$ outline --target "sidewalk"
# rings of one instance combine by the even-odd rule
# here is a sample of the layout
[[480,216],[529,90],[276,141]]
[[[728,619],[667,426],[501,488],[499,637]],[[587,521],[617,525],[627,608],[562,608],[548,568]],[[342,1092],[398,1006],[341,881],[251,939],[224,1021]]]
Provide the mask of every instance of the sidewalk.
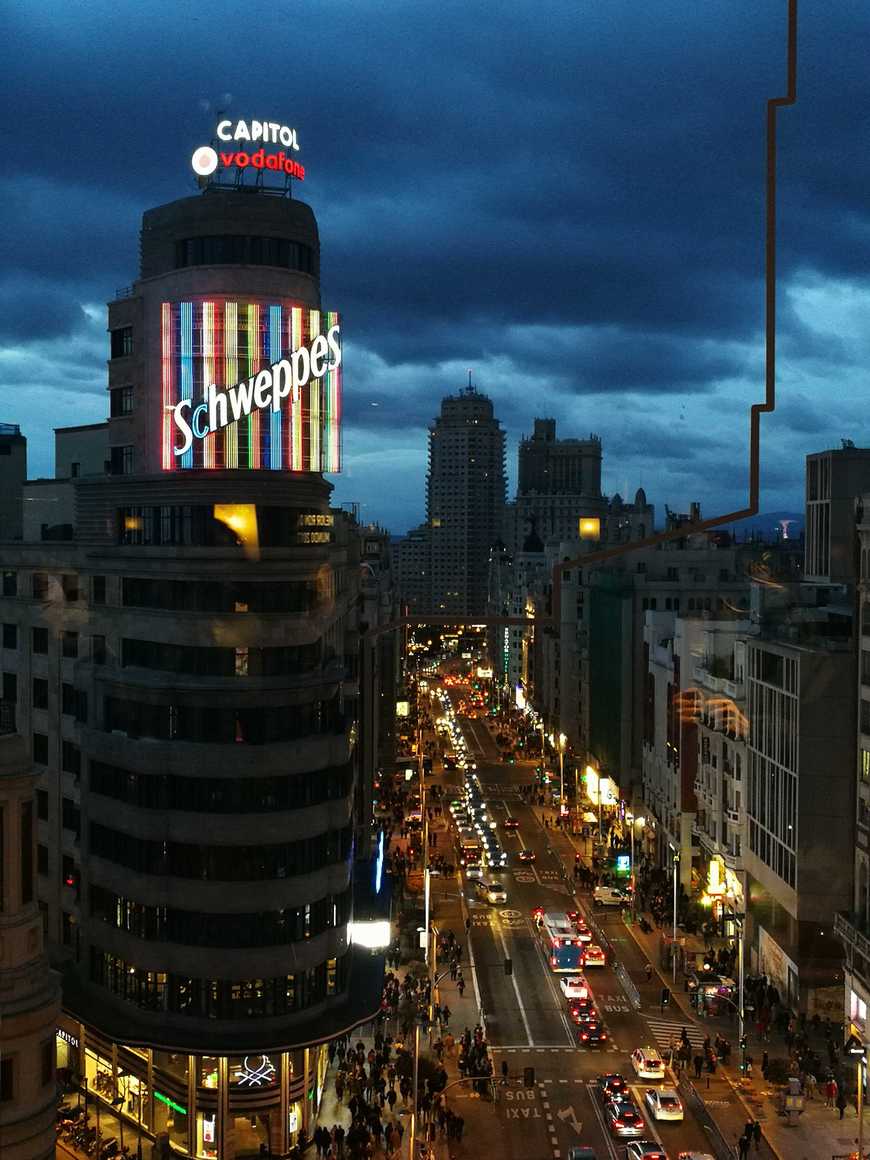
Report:
[[[733,1044],[730,1067],[719,1066],[713,1076],[705,1076],[697,1083],[697,1093],[726,1141],[736,1150],[736,1142],[748,1119],[762,1123],[763,1137],[769,1149],[768,1155],[781,1160],[826,1160],[830,1157],[847,1155],[857,1147],[857,1114],[854,1105],[850,1103],[841,1122],[837,1109],[825,1107],[823,1094],[806,1102],[804,1112],[791,1124],[777,1110],[778,1087],[771,1086],[760,1074],[760,1062],[765,1049],[771,1059],[788,1058],[788,1051],[781,1036],[772,1031],[768,1042],[762,1044],[751,1021],[746,1020],[747,1054],[754,1062],[752,1079],[740,1077],[736,1017],[701,1016],[691,1005],[680,975],[674,989],[670,975],[659,970],[660,934],[655,927],[646,934],[637,924],[625,923],[625,929],[654,968],[652,981],[648,983],[644,971],[636,969],[627,971],[641,995],[643,1010],[658,1009],[661,989],[665,985],[672,991],[672,1012],[714,1039],[720,1033]],[[556,828],[545,830],[565,872],[573,865],[575,851],[579,850],[586,861],[585,844]],[[685,935],[689,949],[704,951],[703,940],[697,936]],[[870,1151],[870,1117],[865,1113],[865,1145]],[[826,1058],[823,1038],[811,1043]],[[765,1151],[749,1153],[763,1160]]]

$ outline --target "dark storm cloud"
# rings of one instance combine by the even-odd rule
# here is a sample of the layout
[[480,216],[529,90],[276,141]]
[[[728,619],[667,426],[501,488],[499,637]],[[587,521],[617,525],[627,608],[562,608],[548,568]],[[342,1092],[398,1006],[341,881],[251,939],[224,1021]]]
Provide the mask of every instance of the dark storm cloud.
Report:
[[[563,434],[586,411],[612,413],[605,453],[639,469],[625,416],[629,408],[645,408],[662,458],[696,472],[698,489],[726,485],[728,454],[703,443],[706,461],[688,443],[705,429],[701,418],[679,419],[684,399],[703,399],[743,455],[745,413],[721,418],[720,397],[744,409],[762,386],[764,101],[784,91],[785,1],[762,5],[746,0],[512,4],[497,15],[483,0],[446,0],[437,4],[295,2],[291,5],[146,1],[131,8],[97,0],[64,8],[37,0],[7,11],[5,87],[20,98],[4,150],[5,283],[3,375],[18,383],[39,365],[44,381],[87,391],[104,382],[104,325],[80,311],[106,301],[136,274],[138,225],[143,208],[193,192],[189,154],[209,137],[222,90],[233,92],[231,115],[283,119],[298,126],[308,178],[300,191],[318,214],[322,240],[324,302],[344,313],[346,422],[358,455],[378,436],[378,454],[350,477],[388,504],[385,472],[392,448],[403,464],[425,460],[425,432],[443,394],[457,391],[471,366],[513,440],[542,412],[557,414]],[[836,316],[823,296],[831,277],[863,290],[870,264],[868,119],[870,15],[862,2],[801,4],[798,106],[780,113],[780,350],[789,363],[776,430],[787,442],[812,436],[817,412],[809,379],[835,381],[843,398],[856,391],[862,322]],[[830,440],[822,407],[815,438]],[[786,409],[789,383],[805,398]],[[768,439],[764,451],[773,463],[778,447]]]

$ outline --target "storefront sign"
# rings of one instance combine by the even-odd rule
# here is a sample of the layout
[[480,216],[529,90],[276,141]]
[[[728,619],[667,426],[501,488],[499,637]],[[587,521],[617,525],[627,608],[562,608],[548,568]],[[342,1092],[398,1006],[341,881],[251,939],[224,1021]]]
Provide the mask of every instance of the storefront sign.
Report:
[[57,1027],[56,1032],[57,1037],[71,1045],[75,1049],[79,1049],[79,1039],[75,1036],[61,1028]]
[[296,1109],[288,1111],[288,1131],[292,1133],[298,1131],[299,1115]]
[[245,1056],[242,1063],[236,1070],[234,1074],[239,1086],[261,1087],[274,1081],[276,1070],[268,1056]]

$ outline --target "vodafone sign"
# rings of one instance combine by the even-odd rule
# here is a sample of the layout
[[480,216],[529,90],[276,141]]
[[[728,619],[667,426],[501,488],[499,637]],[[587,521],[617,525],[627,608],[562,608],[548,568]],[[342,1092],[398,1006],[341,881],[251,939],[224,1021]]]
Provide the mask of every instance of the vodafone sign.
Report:
[[[218,141],[229,143],[226,150],[215,149],[212,145],[197,147],[192,156],[191,163],[194,173],[200,177],[210,177],[219,169],[243,170],[249,167],[259,171],[268,170],[304,180],[306,170],[292,155],[299,147],[296,129],[279,123],[253,120],[222,120],[216,126],[215,135]],[[269,144],[284,146],[278,153],[267,152],[264,146]]]

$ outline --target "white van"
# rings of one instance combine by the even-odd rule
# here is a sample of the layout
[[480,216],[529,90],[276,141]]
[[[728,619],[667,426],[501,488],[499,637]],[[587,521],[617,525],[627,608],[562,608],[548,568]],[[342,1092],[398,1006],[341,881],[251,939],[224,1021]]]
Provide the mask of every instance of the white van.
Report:
[[625,905],[628,901],[628,897],[620,888],[611,886],[598,886],[594,888],[593,896],[593,900],[596,905],[603,906],[620,906]]

